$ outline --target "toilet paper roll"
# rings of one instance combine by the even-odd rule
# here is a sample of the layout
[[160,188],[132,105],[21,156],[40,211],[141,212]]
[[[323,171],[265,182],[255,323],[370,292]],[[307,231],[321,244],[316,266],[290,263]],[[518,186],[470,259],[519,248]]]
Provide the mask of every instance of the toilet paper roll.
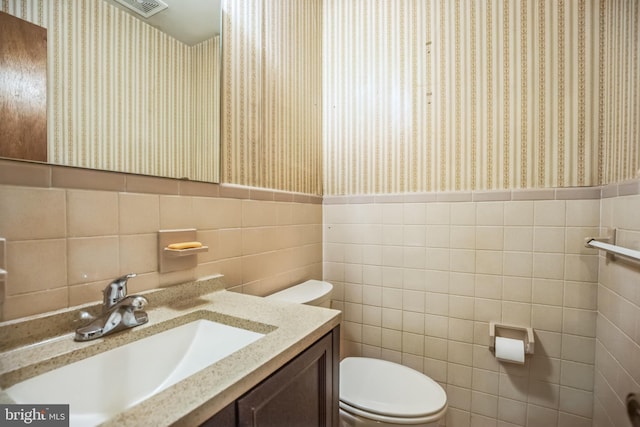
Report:
[[521,340],[502,337],[495,337],[495,355],[497,359],[502,361],[521,364],[524,364],[525,358],[524,342]]

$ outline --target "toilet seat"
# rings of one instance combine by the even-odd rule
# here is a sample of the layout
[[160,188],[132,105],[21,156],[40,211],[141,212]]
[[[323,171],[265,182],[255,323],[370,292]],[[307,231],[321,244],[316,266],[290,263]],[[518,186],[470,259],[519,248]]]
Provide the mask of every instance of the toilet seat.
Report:
[[426,375],[408,367],[384,360],[361,357],[350,357],[343,360],[340,365],[340,407],[347,412],[377,421],[400,424],[406,424],[427,423],[442,417],[447,408],[447,395],[440,385]]
[[421,417],[413,417],[409,418],[401,417],[392,417],[360,410],[345,403],[340,400],[339,405],[340,409],[352,415],[356,415],[362,418],[376,422],[383,423],[390,425],[417,425],[415,424],[423,425],[437,421],[443,418],[447,409],[447,404],[440,411],[429,416]]

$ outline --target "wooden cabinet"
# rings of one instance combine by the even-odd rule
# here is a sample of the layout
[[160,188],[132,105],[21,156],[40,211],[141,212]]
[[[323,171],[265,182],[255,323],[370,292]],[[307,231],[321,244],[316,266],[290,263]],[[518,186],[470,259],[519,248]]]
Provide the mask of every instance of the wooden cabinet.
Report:
[[6,13],[0,11],[0,74],[0,157],[40,161],[47,161],[47,30],[43,28]]
[[214,427],[240,426],[244,427],[323,426],[338,426],[339,372],[339,326],[334,329],[251,390],[207,421],[203,426]]

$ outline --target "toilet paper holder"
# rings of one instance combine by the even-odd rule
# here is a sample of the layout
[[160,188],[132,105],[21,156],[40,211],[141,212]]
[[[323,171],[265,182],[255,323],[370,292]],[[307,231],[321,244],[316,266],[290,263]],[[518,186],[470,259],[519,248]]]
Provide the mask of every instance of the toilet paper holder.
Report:
[[491,351],[495,352],[495,344],[496,336],[500,337],[523,340],[524,344],[525,354],[534,354],[535,340],[533,330],[531,327],[526,327],[515,325],[494,322],[490,322],[489,327],[490,342],[489,347]]

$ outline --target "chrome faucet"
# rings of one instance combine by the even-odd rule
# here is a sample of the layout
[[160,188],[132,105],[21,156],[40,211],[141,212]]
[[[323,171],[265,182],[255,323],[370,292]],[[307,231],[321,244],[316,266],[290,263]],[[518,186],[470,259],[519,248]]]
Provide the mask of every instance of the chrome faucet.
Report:
[[103,291],[103,295],[102,314],[85,326],[81,327],[76,330],[75,337],[75,341],[87,341],[101,337],[115,332],[144,324],[148,321],[148,316],[146,312],[141,309],[148,303],[147,299],[142,296],[136,295],[127,296],[127,289],[126,287],[128,279],[135,277],[136,273],[131,273],[113,280]]

